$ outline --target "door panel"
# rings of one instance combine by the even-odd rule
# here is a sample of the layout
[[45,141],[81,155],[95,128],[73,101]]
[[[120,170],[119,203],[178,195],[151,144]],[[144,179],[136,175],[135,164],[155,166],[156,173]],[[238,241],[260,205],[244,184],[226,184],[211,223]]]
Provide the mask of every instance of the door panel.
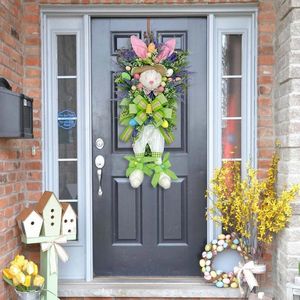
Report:
[[122,143],[118,137],[123,128],[118,125],[118,96],[114,82],[114,74],[119,70],[116,61],[116,50],[125,47],[130,47],[129,37],[134,34],[141,38],[146,30],[146,18],[92,19],[92,88],[93,110],[93,142],[100,136],[106,145],[100,150],[93,146],[93,158],[100,154],[105,157],[102,182],[103,196],[99,198],[97,171],[94,166],[93,179],[94,272],[96,276],[174,276],[199,275],[198,255],[206,240],[205,201],[204,197],[206,186],[206,132],[207,128],[206,107],[206,18],[151,18],[151,29],[159,42],[175,37],[177,41],[177,50],[189,50],[190,76],[188,91],[179,105],[175,143],[165,148],[171,153],[170,160],[178,177],[169,190],[155,189],[151,187],[151,179],[146,177],[141,187],[137,189],[132,189],[125,175],[127,163],[123,156],[132,152],[131,143]]

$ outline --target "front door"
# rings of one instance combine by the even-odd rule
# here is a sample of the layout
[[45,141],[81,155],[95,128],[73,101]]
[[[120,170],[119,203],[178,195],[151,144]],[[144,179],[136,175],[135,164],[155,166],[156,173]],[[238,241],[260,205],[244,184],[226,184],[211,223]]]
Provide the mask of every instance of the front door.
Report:
[[[152,187],[148,177],[139,189],[132,189],[125,175],[127,163],[123,155],[132,154],[131,143],[122,143],[118,138],[122,128],[118,126],[118,106],[114,75],[118,68],[116,61],[116,51],[121,48],[130,46],[129,37],[134,34],[142,39],[147,26],[147,18],[94,18],[92,22],[92,74],[93,158],[101,154],[105,160],[101,180],[102,196],[99,196],[99,180],[95,164],[93,171],[93,227],[94,275],[99,276],[187,276],[199,275],[198,256],[206,241],[205,202],[207,150],[207,113],[206,109],[207,93],[206,89],[207,75],[207,55],[206,18],[151,18],[151,30],[158,41],[164,41],[175,36],[177,50],[189,50],[190,78],[185,98],[179,106],[175,142],[165,149],[170,155],[172,167],[179,179],[167,190]],[[104,144],[102,149],[98,149],[95,143],[98,138],[102,139]]]

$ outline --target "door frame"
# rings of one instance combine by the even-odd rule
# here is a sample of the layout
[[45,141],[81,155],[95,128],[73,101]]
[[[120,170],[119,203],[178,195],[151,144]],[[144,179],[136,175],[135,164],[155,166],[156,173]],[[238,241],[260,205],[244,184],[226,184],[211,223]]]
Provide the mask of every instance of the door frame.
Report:
[[[71,249],[81,246],[85,247],[85,274],[83,279],[87,281],[93,280],[93,237],[92,204],[92,145],[91,132],[92,128],[91,119],[91,17],[143,17],[147,16],[160,17],[207,17],[207,49],[215,49],[216,40],[222,29],[216,27],[216,20],[220,18],[245,17],[249,18],[250,26],[248,31],[251,54],[246,63],[250,66],[248,82],[247,100],[256,99],[257,65],[257,15],[258,9],[256,4],[245,4],[195,5],[178,5],[174,6],[154,5],[100,5],[96,6],[88,5],[66,5],[62,6],[48,5],[41,5],[42,79],[42,120],[43,179],[43,189],[58,190],[55,182],[57,175],[53,169],[53,134],[53,120],[50,116],[54,115],[51,106],[53,79],[49,54],[49,46],[52,42],[48,34],[53,34],[53,30],[49,27],[49,20],[73,20],[79,27],[72,31],[78,33],[79,40],[78,45],[81,49],[82,61],[81,77],[82,83],[80,88],[85,105],[81,115],[84,120],[81,126],[82,133],[81,153],[87,163],[82,165],[79,170],[85,179],[79,188],[80,193],[84,200],[85,205],[83,214],[81,216],[82,220],[92,220],[86,223],[84,230],[85,236],[79,243],[70,243],[67,247]],[[216,113],[217,109],[216,76],[218,69],[215,62],[216,51],[207,51],[207,138],[207,174],[208,182],[212,177],[214,168],[220,165],[220,131],[216,138],[212,138],[215,134]],[[256,166],[256,101],[247,101],[249,115],[249,129],[245,134],[250,140],[245,154],[252,158],[252,163]],[[209,218],[207,224],[207,239],[210,240],[218,234],[220,230]],[[224,33],[229,29],[223,28]],[[208,201],[208,206],[212,205]]]

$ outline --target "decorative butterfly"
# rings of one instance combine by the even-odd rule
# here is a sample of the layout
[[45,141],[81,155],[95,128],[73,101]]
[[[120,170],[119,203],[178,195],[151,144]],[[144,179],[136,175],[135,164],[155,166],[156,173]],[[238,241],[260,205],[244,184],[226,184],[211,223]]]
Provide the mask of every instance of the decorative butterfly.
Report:
[[[131,44],[134,51],[139,58],[146,59],[147,57],[148,49],[146,43],[144,42],[140,39],[135,36],[131,36],[130,41],[131,39]],[[157,57],[156,60],[158,63],[164,60],[168,57],[174,52],[176,44],[176,40],[175,39],[171,39],[167,41],[163,44],[163,45],[160,52]]]

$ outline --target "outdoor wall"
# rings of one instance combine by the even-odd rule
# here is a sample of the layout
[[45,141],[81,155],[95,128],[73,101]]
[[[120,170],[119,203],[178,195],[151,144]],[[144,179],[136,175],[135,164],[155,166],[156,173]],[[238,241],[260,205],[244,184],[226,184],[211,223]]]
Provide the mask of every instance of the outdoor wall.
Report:
[[[26,197],[26,182],[28,174],[25,169],[25,164],[26,148],[29,144],[19,140],[0,139],[0,268],[1,270],[14,255],[20,251],[20,242],[19,233],[15,222],[15,218],[20,212]],[[22,91],[24,69],[23,66],[23,51],[24,47],[22,39],[23,38],[22,27],[22,13],[21,0],[8,0],[0,2],[0,77],[6,77],[12,86],[14,91]],[[1,279],[0,284],[0,299],[9,299],[9,290],[4,288],[4,283]]]
[[[276,86],[274,98],[275,133],[281,144],[281,161],[279,167],[279,190],[286,184],[300,183],[300,79],[300,4],[300,0],[287,0],[285,1],[277,1],[276,10],[276,40],[275,44],[276,72]],[[290,224],[286,230],[280,234],[277,240],[277,255],[273,257],[276,264],[276,293],[277,299],[290,300],[286,298],[286,283],[294,281],[300,259],[300,197],[293,205],[294,209]]]
[[[272,88],[274,73],[273,37],[275,29],[275,16],[273,5],[276,1],[270,0],[189,0],[55,0],[1,0],[0,9],[1,38],[0,43],[0,76],[6,77],[13,85],[14,89],[21,91],[34,98],[34,139],[26,141],[22,140],[0,140],[0,269],[2,270],[7,263],[20,249],[20,241],[16,227],[15,218],[19,213],[24,204],[37,201],[41,194],[42,167],[41,158],[41,76],[40,5],[47,4],[108,4],[169,4],[197,4],[234,3],[257,3],[259,9],[258,24],[258,99],[252,99],[258,102],[258,164],[260,175],[264,175],[272,154],[274,137],[273,130],[272,98],[273,92]],[[268,274],[261,279],[261,283],[268,287],[272,286],[271,269],[271,250],[267,250],[264,258],[268,265]],[[0,280],[0,300],[11,299],[7,288]],[[38,247],[28,249],[36,259],[38,255]],[[31,150],[33,144],[37,149],[36,155],[32,157]]]

